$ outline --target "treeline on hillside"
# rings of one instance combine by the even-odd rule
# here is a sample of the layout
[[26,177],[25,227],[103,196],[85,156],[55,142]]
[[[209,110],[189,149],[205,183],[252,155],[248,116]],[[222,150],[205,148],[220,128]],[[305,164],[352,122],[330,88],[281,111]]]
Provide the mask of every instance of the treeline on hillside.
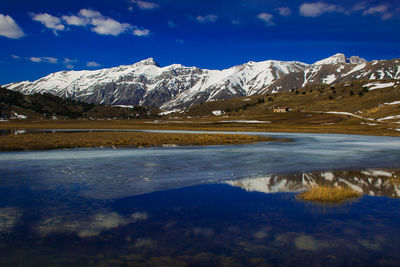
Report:
[[102,105],[98,105],[90,104],[69,99],[65,99],[48,93],[27,95],[0,87],[0,117],[5,118],[9,118],[16,109],[20,112],[23,111],[32,112],[39,115],[40,117],[51,118],[55,116],[61,118],[69,118],[73,119],[82,118],[114,118],[123,119],[146,118],[153,118],[158,116],[158,109],[150,107],[146,107],[138,106],[131,108],[114,107]]

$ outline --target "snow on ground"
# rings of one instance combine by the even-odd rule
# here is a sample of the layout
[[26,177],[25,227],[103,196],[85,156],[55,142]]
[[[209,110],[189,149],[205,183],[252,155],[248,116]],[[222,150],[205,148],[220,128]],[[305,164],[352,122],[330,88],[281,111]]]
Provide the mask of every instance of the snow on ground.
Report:
[[252,99],[246,98],[248,99],[243,99],[244,102],[250,101]]
[[341,65],[337,70],[338,74],[339,73],[346,67],[343,65]]
[[400,104],[400,101],[395,101],[393,102],[383,103],[383,105],[395,105]]
[[25,134],[28,132],[25,130],[16,130],[14,133],[14,135],[18,135]]
[[255,123],[253,124],[262,123],[271,123],[270,121],[266,121],[250,120],[223,120],[225,121],[220,121],[218,122],[227,123]]
[[343,76],[347,76],[353,73],[361,70],[365,67],[366,67],[366,63],[364,63],[359,65],[358,65],[355,67],[350,71],[345,74],[343,74]]
[[367,171],[362,171],[361,173],[365,175],[376,177],[380,176],[391,177],[392,177],[392,173],[386,171],[378,170],[369,170]]
[[374,120],[370,118],[365,118],[361,116],[353,114],[354,113],[345,112],[329,111],[328,112],[324,112],[322,113],[334,114],[338,114],[352,116],[360,119],[369,120]]
[[326,76],[323,80],[322,82],[326,84],[330,84],[334,82],[336,79],[336,78],[335,74],[331,74],[331,75]]
[[165,111],[158,114],[162,116],[163,116],[171,114],[177,112],[182,111],[179,109],[173,109],[175,110]]
[[390,82],[388,83],[369,83],[362,86],[365,87],[370,87],[367,89],[371,90],[380,89],[394,86],[395,84],[394,82]]
[[24,115],[21,115],[13,111],[11,113],[11,119],[27,119],[28,117]]
[[223,111],[219,110],[216,110],[212,111],[212,114],[216,116],[222,115],[223,113]]
[[136,106],[132,105],[114,105],[111,107],[115,107],[128,108],[133,108]]
[[380,124],[372,123],[367,123],[361,122],[360,124],[364,125],[375,126],[379,125]]
[[392,115],[394,116],[389,116],[382,118],[378,119],[378,121],[388,120],[395,119],[400,119],[400,115]]
[[181,124],[188,123],[195,123],[192,121],[167,121],[153,120],[155,121],[146,122],[144,123],[154,124],[158,124],[158,123],[162,124],[171,123],[183,123]]

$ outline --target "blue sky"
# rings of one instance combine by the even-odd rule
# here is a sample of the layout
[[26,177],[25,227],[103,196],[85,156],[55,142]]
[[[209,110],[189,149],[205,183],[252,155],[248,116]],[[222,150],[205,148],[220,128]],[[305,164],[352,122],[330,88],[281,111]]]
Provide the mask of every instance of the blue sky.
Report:
[[339,52],[363,57],[368,60],[400,58],[400,0],[360,0],[355,1],[333,0],[321,1],[299,0],[229,0],[214,1],[202,0],[111,0],[74,0],[62,1],[38,0],[34,1],[2,0],[0,4],[0,84],[24,80],[34,80],[55,71],[70,70],[95,69],[130,64],[152,56],[162,66],[178,63],[188,66],[197,66],[202,68],[221,69],[251,61],[261,61],[269,59],[286,60],[294,60],[311,63]]

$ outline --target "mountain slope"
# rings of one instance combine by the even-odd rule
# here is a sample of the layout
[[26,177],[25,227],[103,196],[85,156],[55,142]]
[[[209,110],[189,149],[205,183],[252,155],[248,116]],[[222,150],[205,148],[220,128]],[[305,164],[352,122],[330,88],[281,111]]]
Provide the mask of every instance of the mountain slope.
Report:
[[400,59],[373,61],[367,63],[364,59],[360,59],[356,57],[347,58],[340,60],[342,54],[338,54],[330,58],[319,61],[310,66],[303,71],[288,74],[281,79],[277,80],[265,89],[263,92],[282,91],[282,88],[288,89],[295,88],[300,88],[310,84],[334,84],[359,80],[377,80],[400,79]]
[[161,67],[151,58],[129,65],[91,71],[65,71],[54,73],[33,82],[24,82],[8,84],[5,88],[21,92],[25,94],[42,93],[50,93],[62,97],[91,103],[113,105],[135,105],[156,106],[165,109],[170,109],[186,107],[199,103],[222,99],[272,92],[284,91],[314,83],[320,83],[331,84],[350,80],[367,79],[400,79],[400,64],[398,60],[367,62],[363,59],[356,57],[347,58],[342,54],[337,54],[329,58],[317,62],[311,65],[304,63],[293,61],[288,62],[271,60],[260,62],[250,62],[224,70],[210,70],[193,67],[187,67],[177,64]]
[[0,119],[30,119],[53,118],[70,118],[74,119],[81,118],[102,119],[107,118],[129,119],[134,118],[156,118],[159,110],[154,108],[150,108],[138,106],[134,107],[113,107],[102,105],[97,105],[89,104],[68,99],[61,98],[48,93],[26,95],[0,87]]

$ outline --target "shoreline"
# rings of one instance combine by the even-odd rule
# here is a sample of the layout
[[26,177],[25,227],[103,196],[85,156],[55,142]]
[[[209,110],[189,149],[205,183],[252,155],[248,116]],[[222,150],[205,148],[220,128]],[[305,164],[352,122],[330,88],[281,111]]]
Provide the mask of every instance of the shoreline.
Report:
[[83,129],[136,130],[176,130],[199,131],[234,132],[272,132],[293,133],[352,134],[378,136],[387,136],[400,137],[400,124],[393,122],[366,123],[359,119],[338,114],[311,114],[300,114],[304,117],[300,118],[293,117],[289,114],[279,114],[272,117],[267,116],[259,117],[230,117],[228,122],[221,121],[221,118],[212,117],[180,118],[179,119],[167,118],[156,120],[88,120],[84,119],[68,120],[13,120],[0,122],[0,130],[35,129]]
[[[88,120],[84,119],[68,120],[13,120],[0,122],[0,130],[5,134],[11,130],[52,130],[76,130],[76,132],[59,133],[26,133],[22,135],[0,135],[0,151],[46,150],[67,148],[124,147],[150,147],[171,146],[196,146],[246,144],[255,142],[278,141],[291,141],[274,137],[249,135],[245,132],[331,134],[348,134],[370,136],[385,136],[400,137],[400,124],[388,123],[383,123],[372,126],[361,122],[356,118],[343,119],[343,115],[330,114],[328,120],[320,115],[307,114],[300,120],[286,114],[271,117],[230,117],[231,121],[226,122],[214,117],[181,119],[166,118],[162,120]],[[178,133],[134,132],[130,130],[181,131],[195,131],[192,133]],[[102,131],[88,132],[79,132],[79,130],[92,130],[101,130]],[[328,123],[326,122],[340,119],[337,123]]]

